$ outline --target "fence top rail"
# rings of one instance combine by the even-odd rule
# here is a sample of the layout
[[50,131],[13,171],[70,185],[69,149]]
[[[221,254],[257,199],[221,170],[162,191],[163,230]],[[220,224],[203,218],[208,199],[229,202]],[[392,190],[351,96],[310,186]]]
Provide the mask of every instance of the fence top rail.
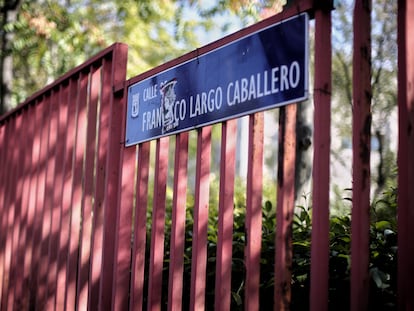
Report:
[[82,72],[87,68],[95,64],[97,64],[103,59],[111,56],[115,49],[119,46],[125,44],[117,42],[114,43],[80,65],[74,68],[50,84],[46,86],[29,97],[15,108],[5,113],[4,115],[0,116],[0,125],[4,124],[9,119],[15,115],[20,113],[30,105],[36,103],[36,99],[40,98],[42,96],[66,81]]
[[179,57],[169,61],[163,64],[131,78],[126,83],[126,87],[130,86],[138,82],[176,66],[226,45],[245,36],[249,35],[274,24],[299,14],[307,12],[312,19],[314,14],[313,14],[316,9],[320,9],[333,10],[333,0],[301,0],[286,8],[280,13],[272,16],[232,34],[226,36],[218,40],[208,44],[202,47],[187,53]]

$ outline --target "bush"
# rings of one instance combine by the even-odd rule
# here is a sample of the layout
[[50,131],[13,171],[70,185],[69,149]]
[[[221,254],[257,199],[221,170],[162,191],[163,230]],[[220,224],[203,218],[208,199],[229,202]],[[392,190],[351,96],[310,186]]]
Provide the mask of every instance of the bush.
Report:
[[[396,307],[396,264],[397,241],[396,216],[396,189],[391,189],[372,205],[372,217],[370,229],[370,309],[381,310],[390,310]],[[347,214],[331,216],[330,221],[329,296],[329,307],[336,310],[349,310],[350,296],[350,257],[351,235],[351,215]],[[295,212],[292,229],[293,237],[292,294],[291,310],[304,310],[309,309],[311,235],[312,221],[312,209],[307,207],[298,207]],[[234,212],[232,278],[232,289],[231,310],[244,310],[244,289],[245,269],[244,258],[245,236],[245,199],[240,197],[242,192],[236,192]],[[274,267],[276,220],[275,206],[269,200],[263,204],[262,233],[261,270],[261,283],[260,288],[261,302],[267,301],[274,296]],[[214,310],[214,300],[218,210],[216,202],[212,202],[209,213],[207,278],[206,291],[206,310]],[[193,221],[192,208],[188,207],[187,214],[184,277],[184,288],[190,288],[192,247],[192,229]],[[165,242],[165,264],[163,300],[166,304],[167,299],[170,222],[167,220]],[[183,307],[188,309],[189,297],[188,292],[184,297]],[[171,215],[167,209],[167,218]],[[267,303],[263,308],[269,308]],[[194,203],[190,197],[189,202]]]

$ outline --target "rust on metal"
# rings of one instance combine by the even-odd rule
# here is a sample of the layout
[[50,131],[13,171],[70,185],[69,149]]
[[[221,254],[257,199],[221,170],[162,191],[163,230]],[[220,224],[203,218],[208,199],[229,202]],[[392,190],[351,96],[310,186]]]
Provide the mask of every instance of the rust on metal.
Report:
[[297,104],[292,104],[281,109],[280,119],[279,150],[278,160],[279,164],[278,169],[277,201],[276,214],[277,224],[276,228],[275,251],[275,299],[274,304],[275,310],[290,310],[291,298],[291,278],[293,257],[292,248],[292,229],[294,209],[295,181],[296,139],[296,120]]
[[352,196],[351,250],[351,310],[364,310],[368,308],[369,286],[369,255],[370,197],[370,187],[371,117],[371,39],[371,1],[356,1],[354,9],[353,24],[354,35],[353,48],[353,149],[352,175],[353,179]]
[[398,302],[400,310],[410,310],[414,308],[414,297],[412,294],[412,280],[414,277],[414,245],[410,239],[412,233],[410,229],[414,221],[414,199],[412,195],[412,186],[414,183],[414,165],[412,159],[414,152],[414,138],[413,134],[414,114],[414,5],[413,1],[399,0],[398,5],[398,108],[399,121],[398,168],[398,261]]
[[314,95],[314,141],[313,172],[312,179],[313,185],[312,196],[313,200],[312,219],[311,254],[311,270],[310,309],[319,311],[328,310],[328,284],[329,272],[328,268],[329,258],[329,198],[330,168],[328,164],[330,163],[330,135],[331,113],[331,70],[332,65],[331,30],[331,15],[330,10],[316,10],[315,15],[315,59],[314,86],[315,90]]

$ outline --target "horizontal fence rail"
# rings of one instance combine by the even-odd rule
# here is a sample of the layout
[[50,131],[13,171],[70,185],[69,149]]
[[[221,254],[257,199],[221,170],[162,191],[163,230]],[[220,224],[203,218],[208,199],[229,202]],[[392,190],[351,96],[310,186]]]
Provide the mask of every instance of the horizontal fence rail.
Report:
[[[0,310],[286,310],[301,304],[312,310],[328,310],[329,306],[330,274],[329,221],[331,86],[331,2],[302,0],[287,8],[282,13],[126,81],[127,45],[116,43],[34,95],[0,119]],[[248,115],[248,136],[245,142],[238,137],[238,118],[127,147],[125,143],[126,96],[128,87],[137,82],[217,48],[265,26],[273,24],[302,12],[308,12],[315,19],[314,110],[314,148],[312,186],[311,235],[306,243],[310,246],[306,275],[311,289],[299,298],[292,293],[292,264],[294,257],[292,230],[294,219],[296,127],[297,103],[278,108],[279,123],[267,123],[264,111]],[[414,175],[410,154],[414,147],[412,132],[414,66],[412,57],[414,8],[412,2],[400,1],[399,10],[399,117],[398,262],[398,305],[406,311],[414,307],[414,296],[410,295],[414,256],[409,227],[414,220],[414,207],[409,192]],[[363,172],[357,170],[354,177],[357,181],[353,190],[353,209],[350,300],[348,304],[352,310],[366,309],[369,304],[369,288],[365,285],[370,273],[367,266],[369,233],[366,229],[369,186],[362,184]],[[278,127],[277,149],[277,158],[274,206],[263,204],[265,139],[264,128]],[[368,75],[354,90],[355,101],[364,97],[369,86],[368,61],[360,51],[354,54],[354,64],[361,64],[357,69]],[[237,146],[247,143],[247,178],[240,187],[236,176]],[[362,112],[355,108],[354,131],[360,131],[361,123],[369,114],[369,103],[361,100]],[[369,17],[358,3],[354,13],[361,23],[369,23]],[[354,40],[355,46],[369,42],[368,33],[361,32]],[[367,164],[358,158],[360,143],[356,140],[354,169]],[[241,187],[244,203],[236,205],[235,198]],[[357,132],[355,139],[368,140]]]

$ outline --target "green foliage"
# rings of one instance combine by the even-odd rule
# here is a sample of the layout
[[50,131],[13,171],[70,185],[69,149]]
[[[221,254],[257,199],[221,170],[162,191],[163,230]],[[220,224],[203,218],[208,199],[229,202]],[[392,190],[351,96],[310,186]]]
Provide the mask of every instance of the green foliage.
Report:
[[[396,301],[396,258],[397,244],[396,213],[396,188],[390,188],[373,204],[371,212],[372,217],[370,229],[370,309],[385,310],[395,309]],[[348,310],[350,299],[350,276],[351,216],[348,212],[330,217],[329,247],[329,307],[336,310]],[[292,227],[293,241],[292,286],[292,310],[305,310],[309,308],[312,214],[312,208],[307,206],[298,206],[295,211]],[[232,272],[232,287],[231,310],[244,310],[245,265],[244,254],[246,240],[245,231],[245,194],[243,182],[237,178],[235,185],[233,239]],[[262,235],[260,292],[261,302],[265,301],[274,296],[274,271],[276,220],[276,208],[271,197],[269,201],[265,198],[262,208]],[[216,258],[216,251],[218,240],[217,224],[218,220],[218,181],[212,178],[212,195],[210,199],[208,227],[207,250],[208,254],[206,294],[206,310],[214,309],[214,301]],[[184,287],[190,289],[193,226],[193,214],[194,198],[190,192],[187,198],[186,221],[186,236],[184,256]],[[171,221],[166,221],[164,280],[168,280],[168,271],[170,232]],[[167,219],[171,219],[171,200],[167,199]],[[163,299],[167,300],[167,288],[168,282],[164,281]],[[188,306],[189,295],[184,295],[184,306]]]
[[134,76],[144,71],[161,64],[197,47],[199,42],[195,30],[207,30],[212,24],[212,18],[198,19],[192,15],[185,13],[186,3],[181,1],[115,0],[108,1],[88,0],[55,1],[51,0],[41,1],[22,0],[22,4],[17,13],[17,20],[7,24],[2,28],[14,38],[10,43],[10,50],[0,52],[10,54],[13,58],[13,69],[12,106],[16,105],[35,92],[106,47],[117,41],[125,42],[130,46],[129,53],[128,76]]
[[[395,139],[397,131],[396,125],[397,115],[397,39],[397,1],[374,0],[372,4],[371,43],[371,76],[372,98],[371,109],[372,113],[371,136],[371,160],[373,164],[371,172],[373,195],[374,199],[380,196],[386,187],[387,183],[396,178],[392,171],[396,165],[396,148]],[[333,14],[332,48],[333,46],[332,65],[332,124],[336,138],[333,142],[333,153],[334,167],[338,166],[348,169],[351,162],[347,156],[352,140],[352,77],[353,71],[352,66],[353,58],[352,49],[353,33],[352,14],[354,1],[339,1]],[[341,187],[350,186],[351,180],[346,184],[342,184]]]
[[[98,22],[87,9],[76,7],[77,1],[73,1],[73,6],[66,6],[56,1],[24,1],[19,11],[17,21],[13,24],[6,25],[6,30],[13,34],[14,39],[11,43],[11,53],[13,57],[13,71],[14,75],[13,90],[13,96],[16,104],[46,84],[51,82],[95,53],[108,45],[103,31],[96,26]],[[94,12],[95,17],[102,13],[103,9],[98,12]]]

